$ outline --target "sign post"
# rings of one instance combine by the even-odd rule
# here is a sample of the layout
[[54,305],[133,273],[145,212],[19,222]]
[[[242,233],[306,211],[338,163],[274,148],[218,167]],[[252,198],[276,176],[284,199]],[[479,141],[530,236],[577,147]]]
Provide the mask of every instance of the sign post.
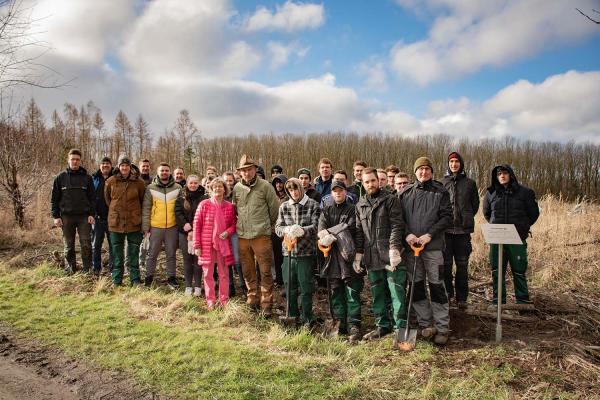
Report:
[[500,343],[502,339],[502,329],[501,318],[503,291],[502,289],[504,280],[502,264],[503,254],[503,244],[523,244],[514,224],[483,224],[481,227],[485,242],[491,245],[494,244],[498,245],[498,264],[497,287],[497,311],[496,336],[495,334],[496,343]]

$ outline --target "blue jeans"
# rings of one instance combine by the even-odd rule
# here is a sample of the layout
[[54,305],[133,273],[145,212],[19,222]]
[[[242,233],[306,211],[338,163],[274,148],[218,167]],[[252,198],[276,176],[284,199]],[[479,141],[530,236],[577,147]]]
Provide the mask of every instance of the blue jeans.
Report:
[[113,264],[113,252],[111,246],[110,238],[108,230],[108,223],[106,219],[96,217],[94,227],[91,234],[92,240],[93,268],[95,273],[99,273],[102,268],[102,248],[105,236],[108,244],[109,254],[109,270],[113,271],[112,270]]

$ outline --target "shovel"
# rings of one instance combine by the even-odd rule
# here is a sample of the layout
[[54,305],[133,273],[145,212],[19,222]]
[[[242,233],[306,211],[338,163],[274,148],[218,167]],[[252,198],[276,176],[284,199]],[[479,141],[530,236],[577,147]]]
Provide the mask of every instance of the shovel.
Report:
[[[323,332],[323,336],[333,338],[337,337],[339,330],[339,326],[341,321],[335,319],[333,315],[333,311],[331,299],[331,288],[330,281],[329,277],[326,277],[327,293],[327,299],[330,317],[324,324]],[[321,245],[318,241],[318,246],[319,250],[323,253],[325,260],[329,255],[330,250],[331,252],[332,245],[326,246]]]
[[[297,242],[297,238],[290,239],[286,234],[284,237],[284,243],[287,248],[288,252],[288,271],[287,275],[286,296],[286,312],[285,316],[280,316],[279,319],[282,324],[287,327],[292,328],[296,326],[296,317],[291,317],[289,314],[291,302],[290,289],[292,284],[291,279],[292,273],[291,275],[292,262],[291,264],[292,251],[295,246]],[[294,301],[298,301],[295,298]]]
[[409,329],[410,313],[412,307],[412,303],[414,290],[414,282],[416,273],[417,259],[424,248],[421,244],[416,244],[411,246],[415,258],[410,283],[410,291],[406,322],[406,326],[404,330],[398,330],[394,339],[394,347],[396,347],[400,350],[406,352],[414,350],[416,343],[417,329]]

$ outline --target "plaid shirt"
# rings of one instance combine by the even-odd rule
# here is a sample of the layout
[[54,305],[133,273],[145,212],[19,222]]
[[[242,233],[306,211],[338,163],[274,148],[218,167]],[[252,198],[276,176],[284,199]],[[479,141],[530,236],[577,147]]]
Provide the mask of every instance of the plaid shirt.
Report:
[[[297,224],[301,226],[305,233],[302,237],[298,238],[297,243],[292,252],[292,257],[307,256],[311,256],[316,254],[317,231],[319,217],[321,211],[318,203],[310,198],[305,194],[300,202],[294,203],[291,199],[281,204],[278,214],[278,218],[275,225],[275,231],[278,236],[283,238],[284,234],[284,228]],[[288,252],[285,243],[282,243],[283,255],[287,256]]]

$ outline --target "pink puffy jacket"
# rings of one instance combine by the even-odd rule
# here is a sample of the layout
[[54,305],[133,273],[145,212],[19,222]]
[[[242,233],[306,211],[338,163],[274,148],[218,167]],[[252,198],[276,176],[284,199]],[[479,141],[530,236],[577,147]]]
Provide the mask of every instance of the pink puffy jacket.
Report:
[[227,245],[230,250],[230,255],[224,258],[226,265],[234,265],[233,250],[231,244],[231,236],[236,233],[236,228],[237,218],[234,207],[230,202],[223,200],[220,205],[213,204],[209,199],[202,201],[198,206],[195,215],[193,224],[194,238],[194,249],[201,248],[201,255],[198,261],[199,264],[209,264],[216,261],[211,259],[211,255],[213,246],[212,242],[213,230],[216,212],[219,206],[223,213],[227,232],[229,235],[226,240]]

